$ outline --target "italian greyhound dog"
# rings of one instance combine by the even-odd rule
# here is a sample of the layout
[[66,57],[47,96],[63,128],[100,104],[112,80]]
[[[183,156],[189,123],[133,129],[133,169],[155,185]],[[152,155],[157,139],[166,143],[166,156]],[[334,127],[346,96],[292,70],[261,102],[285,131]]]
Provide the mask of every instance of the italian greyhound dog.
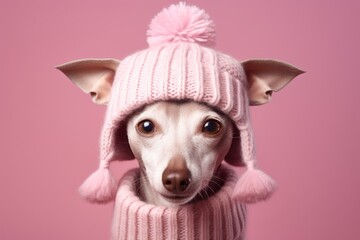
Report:
[[[133,112],[127,117],[126,126],[128,143],[134,158],[138,160],[140,168],[140,197],[145,201],[156,205],[171,206],[182,205],[190,202],[195,199],[202,199],[214,193],[221,184],[216,176],[216,171],[225,158],[231,163],[232,159],[240,158],[238,151],[230,150],[233,146],[238,146],[233,143],[241,141],[234,130],[234,122],[219,110],[206,104],[188,100],[181,101],[158,101],[152,104],[143,106]],[[111,97],[113,80],[120,61],[113,59],[83,59],[61,65],[57,68],[67,75],[77,86],[90,95],[95,103],[106,105]],[[281,89],[290,81],[302,71],[286,63],[273,60],[251,60],[241,63],[247,75],[249,89],[247,89],[250,105],[260,105],[266,103],[270,100],[273,92]],[[124,142],[116,141],[120,146]]]
[[[80,187],[81,196],[92,202],[103,203],[115,200],[113,227],[113,239],[243,239],[246,220],[246,204],[268,199],[277,186],[274,180],[258,168],[256,158],[249,106],[265,104],[271,99],[273,92],[279,91],[303,71],[289,64],[280,61],[264,59],[241,62],[210,47],[215,41],[214,24],[205,11],[181,2],[166,9],[154,17],[147,31],[149,48],[137,52],[120,61],[115,59],[84,59],[63,64],[57,67],[85,92],[89,94],[95,103],[108,105],[100,142],[100,166]],[[129,171],[118,184],[110,172],[110,163],[115,160],[126,160],[137,159],[140,170]],[[246,166],[247,170],[240,177],[233,171],[224,166],[223,161],[235,166]]]

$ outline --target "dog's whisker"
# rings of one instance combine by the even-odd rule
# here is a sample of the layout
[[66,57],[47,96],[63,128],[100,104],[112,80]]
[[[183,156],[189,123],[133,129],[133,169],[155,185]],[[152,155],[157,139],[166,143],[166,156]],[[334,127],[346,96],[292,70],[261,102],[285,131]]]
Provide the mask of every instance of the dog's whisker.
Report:
[[201,192],[199,192],[194,199],[195,201],[196,202],[204,199]]
[[[201,200],[204,200],[208,198],[209,197],[207,193],[206,195],[206,191],[202,191],[204,190],[200,191],[200,194]],[[202,195],[204,194],[207,196]]]
[[225,180],[221,177],[223,176],[219,176],[220,174],[216,172],[215,172],[211,179],[209,180],[216,179],[222,181],[223,181]]
[[135,184],[137,192],[140,198],[144,197],[142,195],[141,197],[141,192],[143,192],[143,188],[144,190],[147,183],[148,183],[148,179],[147,178],[143,178],[139,176],[139,177],[135,179]]
[[217,187],[221,188],[224,182],[224,180],[220,178],[218,180],[220,181],[216,181],[213,179],[211,179],[209,183],[215,184]]
[[198,201],[207,199],[216,194],[223,185],[224,181],[222,178],[215,175],[208,179],[205,178],[204,181],[208,181],[208,185],[204,188],[199,191],[192,201],[192,202],[196,202]]
[[[215,190],[213,190],[209,185],[208,190],[209,190],[213,193],[211,194],[215,194],[216,193]],[[209,194],[207,193],[206,191],[207,195]]]

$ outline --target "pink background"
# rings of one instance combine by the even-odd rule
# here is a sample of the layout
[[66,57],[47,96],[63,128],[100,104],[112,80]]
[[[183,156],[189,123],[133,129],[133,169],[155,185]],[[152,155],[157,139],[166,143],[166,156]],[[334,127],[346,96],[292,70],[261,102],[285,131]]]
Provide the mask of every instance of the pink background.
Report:
[[[217,49],[242,60],[253,58],[274,58],[290,62],[307,71],[274,97],[270,104],[252,109],[260,166],[279,182],[278,191],[269,201],[249,206],[248,240],[277,239],[284,240],[325,239],[329,240],[348,239],[360,239],[360,134],[359,93],[360,83],[358,75],[360,48],[360,1],[291,1],[287,0],[265,1],[254,0],[238,1],[188,1],[207,10],[216,24],[217,34]],[[81,1],[77,0],[47,1],[2,0],[0,10],[0,62],[1,82],[0,107],[1,111],[0,140],[1,155],[0,178],[0,239],[109,239],[113,204],[103,206],[89,204],[78,197],[77,188],[82,182],[98,165],[98,139],[103,119],[105,108],[93,105],[88,97],[68,81],[54,66],[75,59],[93,57],[113,57],[121,59],[135,51],[146,47],[145,34],[148,24],[153,16],[173,1]],[[116,164],[117,177],[132,163]]]

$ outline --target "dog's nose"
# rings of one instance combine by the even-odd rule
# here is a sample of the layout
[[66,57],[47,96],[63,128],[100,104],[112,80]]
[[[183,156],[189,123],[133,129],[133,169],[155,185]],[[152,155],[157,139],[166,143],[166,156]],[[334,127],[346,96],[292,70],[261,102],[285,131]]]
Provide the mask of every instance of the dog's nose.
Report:
[[189,170],[185,167],[186,168],[177,169],[173,169],[169,167],[168,166],[163,173],[162,177],[162,181],[165,188],[169,191],[173,193],[176,193],[183,192],[187,189],[190,184],[191,180],[191,174]]

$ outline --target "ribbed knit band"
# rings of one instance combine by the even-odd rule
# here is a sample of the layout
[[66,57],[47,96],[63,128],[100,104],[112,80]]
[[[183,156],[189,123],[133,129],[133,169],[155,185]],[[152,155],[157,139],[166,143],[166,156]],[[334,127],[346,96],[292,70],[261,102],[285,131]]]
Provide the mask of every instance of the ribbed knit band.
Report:
[[[238,61],[229,56],[206,47],[193,43],[180,43],[165,44],[138,52],[125,58],[118,67],[113,85],[113,92],[108,107],[101,139],[101,160],[107,159],[128,160],[123,158],[122,153],[128,152],[128,147],[116,146],[113,141],[116,128],[124,122],[128,116],[141,107],[158,101],[177,100],[190,100],[207,104],[218,109],[231,118],[239,130],[248,129],[249,119],[247,90],[247,84],[244,70]],[[127,136],[123,126],[123,131],[117,135]],[[121,139],[120,142],[126,142],[126,139]]]
[[246,218],[246,210],[245,205],[235,202],[231,198],[232,191],[237,178],[235,172],[223,166],[221,168],[223,178],[225,182],[221,189],[215,194],[207,199],[175,208],[169,208],[148,204],[140,200],[137,194],[137,188],[136,183],[139,179],[139,170],[137,169],[130,171],[122,178],[115,202],[115,206],[112,230],[112,240],[125,240],[136,239],[140,240],[147,239],[151,240],[158,239],[183,239],[189,240],[193,239],[220,240],[224,239],[233,240],[235,239],[240,240],[244,239],[244,233]]

